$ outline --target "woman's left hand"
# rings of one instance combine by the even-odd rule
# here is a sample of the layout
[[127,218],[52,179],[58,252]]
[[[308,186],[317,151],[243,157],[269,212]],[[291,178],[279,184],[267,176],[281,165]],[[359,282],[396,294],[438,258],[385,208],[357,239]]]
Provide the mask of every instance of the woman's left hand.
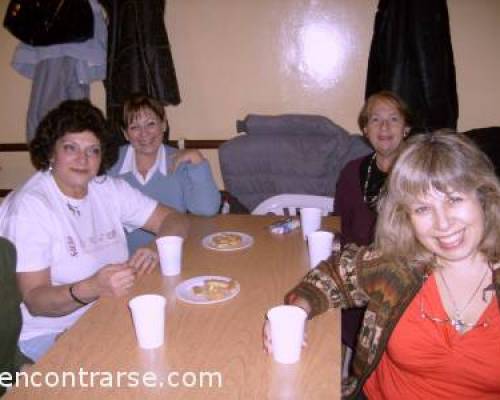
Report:
[[158,264],[159,258],[157,252],[153,250],[146,247],[142,247],[137,249],[132,256],[128,261],[128,265],[136,270],[138,277],[145,273],[149,273],[154,270]]
[[195,149],[189,149],[187,150],[180,150],[172,155],[171,172],[175,171],[181,163],[185,163],[198,164],[205,160],[201,152]]

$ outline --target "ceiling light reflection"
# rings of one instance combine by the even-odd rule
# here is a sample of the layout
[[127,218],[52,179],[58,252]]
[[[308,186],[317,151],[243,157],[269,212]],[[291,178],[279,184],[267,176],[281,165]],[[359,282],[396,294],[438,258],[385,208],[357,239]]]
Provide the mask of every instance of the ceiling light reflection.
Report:
[[347,38],[332,25],[323,21],[319,22],[315,21],[308,23],[306,23],[298,32],[299,47],[298,62],[300,63],[299,68],[303,73],[305,78],[313,81],[323,87],[332,87],[338,80],[343,72],[346,56],[346,48]]

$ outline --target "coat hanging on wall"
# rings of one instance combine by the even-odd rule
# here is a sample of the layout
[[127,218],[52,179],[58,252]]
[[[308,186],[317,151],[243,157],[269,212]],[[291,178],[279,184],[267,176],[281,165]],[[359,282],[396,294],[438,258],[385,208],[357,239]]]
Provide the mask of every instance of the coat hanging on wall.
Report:
[[[90,86],[93,81],[103,80],[106,75],[106,53],[107,31],[102,8],[97,0],[88,0],[89,7],[91,7],[93,32],[89,40],[71,42],[67,41],[74,33],[64,33],[59,36],[66,24],[59,25],[57,29],[48,31],[36,40],[57,44],[32,46],[25,43],[19,43],[13,55],[12,65],[15,70],[27,78],[32,80],[32,84],[26,124],[26,134],[28,143],[34,137],[38,125],[45,114],[64,100],[73,99],[88,98],[90,94]],[[82,19],[86,19],[86,13],[84,9]],[[71,4],[67,1],[59,3]],[[75,2],[75,6],[78,7],[79,2]]]
[[108,50],[107,77],[105,82],[107,110],[107,117],[114,132],[120,132],[123,103],[131,93],[140,92],[157,99],[165,105],[176,105],[180,103],[180,98],[176,76],[168,38],[164,22],[165,0],[99,0],[108,13],[109,20],[108,35]]
[[409,105],[415,117],[414,130],[434,130],[440,128],[456,128],[458,116],[458,103],[453,53],[450,35],[448,11],[446,0],[380,0],[378,5],[369,59],[365,97],[384,89],[391,90],[399,94]]
[[81,42],[91,39],[94,33],[94,18],[90,3],[86,0],[46,0],[42,1],[24,0],[10,0],[3,23],[5,28],[23,43],[33,46],[45,46],[57,44]]

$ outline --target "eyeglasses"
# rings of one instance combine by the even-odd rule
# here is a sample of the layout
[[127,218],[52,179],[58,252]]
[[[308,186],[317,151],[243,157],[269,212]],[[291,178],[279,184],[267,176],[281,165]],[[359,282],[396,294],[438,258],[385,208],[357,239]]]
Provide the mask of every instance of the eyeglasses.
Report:
[[432,316],[427,313],[424,308],[423,296],[420,294],[420,314],[422,319],[426,319],[439,324],[449,323],[457,332],[462,333],[468,328],[474,329],[475,328],[487,328],[489,325],[489,321],[487,320],[481,323],[476,323],[474,324],[468,323],[460,319],[453,319],[448,317],[444,319]]
[[384,118],[380,116],[374,115],[368,118],[367,124],[371,126],[382,126],[385,124],[388,126],[400,126],[404,124],[404,120],[398,115],[399,116],[391,116],[387,118]]
[[97,158],[101,156],[101,146],[97,144],[89,146],[83,149],[79,145],[75,143],[70,142],[66,142],[62,144],[62,149],[64,153],[68,156],[75,157],[83,153],[89,158]]

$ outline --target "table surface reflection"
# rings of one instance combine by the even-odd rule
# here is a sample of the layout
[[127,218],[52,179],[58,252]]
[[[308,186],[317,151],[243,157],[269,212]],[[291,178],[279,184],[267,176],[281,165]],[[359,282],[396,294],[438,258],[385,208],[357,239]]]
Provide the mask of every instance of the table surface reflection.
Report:
[[[158,270],[140,280],[129,297],[100,299],[70,330],[60,337],[56,344],[29,372],[33,383],[41,387],[14,387],[4,399],[164,399],[339,399],[340,375],[340,319],[338,311],[330,311],[308,322],[308,344],[299,363],[292,365],[277,364],[262,349],[261,329],[265,312],[271,307],[282,303],[284,294],[307,272],[308,261],[306,245],[299,229],[285,235],[273,235],[266,227],[279,216],[221,215],[211,218],[192,217],[190,235],[184,245],[182,274],[176,277],[163,277]],[[143,350],[138,347],[127,303],[131,297],[145,293],[162,293],[167,299],[165,345],[155,350]],[[211,305],[195,305],[183,303],[175,297],[175,287],[184,280],[199,275],[223,275],[238,280],[241,286],[241,292],[230,301]],[[205,249],[201,244],[202,237],[217,231],[240,231],[253,235],[255,242],[250,248],[237,251],[223,252]],[[329,216],[323,220],[325,230],[339,229],[339,220]]]

